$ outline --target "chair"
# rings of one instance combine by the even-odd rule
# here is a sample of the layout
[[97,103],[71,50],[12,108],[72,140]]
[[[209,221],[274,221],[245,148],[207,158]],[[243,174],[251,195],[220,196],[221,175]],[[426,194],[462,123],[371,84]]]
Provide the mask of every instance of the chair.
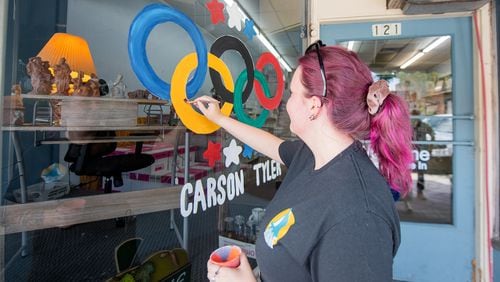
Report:
[[116,273],[120,273],[130,268],[134,265],[139,248],[143,240],[143,239],[138,237],[136,238],[131,238],[124,241],[118,245],[115,249],[115,255]]
[[[142,149],[142,142],[136,142],[135,153],[131,154],[106,156],[116,150],[117,145],[115,141],[114,143],[100,143],[78,144],[71,143],[64,158],[65,162],[72,163],[68,169],[77,175],[96,176],[104,177],[105,181],[104,190],[105,193],[110,193],[113,187],[119,187],[123,185],[122,173],[141,169],[149,166],[154,163],[154,159],[151,155],[141,153]],[[96,132],[95,137],[99,138],[106,137],[112,137],[116,136],[115,131]]]

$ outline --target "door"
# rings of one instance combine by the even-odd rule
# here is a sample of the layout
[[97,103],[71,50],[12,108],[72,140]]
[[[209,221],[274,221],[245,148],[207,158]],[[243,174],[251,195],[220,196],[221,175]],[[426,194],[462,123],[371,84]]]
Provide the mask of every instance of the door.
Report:
[[329,45],[337,44],[353,50],[370,66],[375,76],[388,80],[394,93],[405,98],[411,111],[414,128],[414,162],[412,176],[415,183],[411,194],[396,204],[401,219],[402,242],[394,262],[394,279],[408,281],[470,281],[472,277],[472,264],[475,254],[474,225],[475,181],[474,131],[473,114],[474,108],[472,62],[472,22],[470,17],[424,20],[392,21],[321,25],[320,38]]

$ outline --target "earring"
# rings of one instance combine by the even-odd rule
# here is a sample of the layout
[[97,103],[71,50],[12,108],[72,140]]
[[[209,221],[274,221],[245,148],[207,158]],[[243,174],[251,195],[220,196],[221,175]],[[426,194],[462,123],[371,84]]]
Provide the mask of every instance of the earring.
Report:
[[309,117],[308,117],[310,121],[312,121],[316,119],[316,115],[311,114]]

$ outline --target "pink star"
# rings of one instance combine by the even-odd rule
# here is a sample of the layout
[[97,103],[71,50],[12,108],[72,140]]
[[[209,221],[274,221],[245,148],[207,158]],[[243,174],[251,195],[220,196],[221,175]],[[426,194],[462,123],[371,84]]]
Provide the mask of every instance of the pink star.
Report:
[[206,6],[209,11],[211,15],[211,21],[214,25],[220,22],[224,22],[225,21],[225,17],[223,12],[224,6],[224,4],[217,1],[217,0],[213,0],[210,2],[206,3]]
[[211,167],[215,167],[215,165],[216,161],[221,160],[221,144],[219,143],[215,143],[210,141],[209,140],[207,149],[203,152],[203,158],[207,160],[208,160],[208,165]]

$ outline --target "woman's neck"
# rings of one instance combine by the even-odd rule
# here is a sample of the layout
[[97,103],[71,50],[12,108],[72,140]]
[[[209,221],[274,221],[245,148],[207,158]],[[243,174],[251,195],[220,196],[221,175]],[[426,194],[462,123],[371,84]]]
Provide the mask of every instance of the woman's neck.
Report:
[[304,136],[303,140],[312,152],[315,160],[314,170],[317,170],[321,168],[352,144],[355,141],[352,137],[339,131],[328,121],[327,125],[321,126],[315,129],[311,128],[309,136]]

